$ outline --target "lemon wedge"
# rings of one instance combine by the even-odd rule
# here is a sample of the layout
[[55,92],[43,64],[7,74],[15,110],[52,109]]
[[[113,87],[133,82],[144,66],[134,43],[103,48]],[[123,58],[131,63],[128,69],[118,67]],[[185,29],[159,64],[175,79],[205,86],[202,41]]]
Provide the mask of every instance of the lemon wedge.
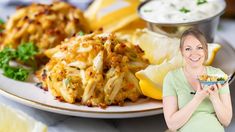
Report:
[[161,64],[164,60],[169,61],[173,56],[179,52],[179,44],[180,42],[178,38],[171,38],[167,36],[155,33],[146,29],[142,30],[137,30],[133,36],[132,39],[132,43],[139,45],[140,47],[144,52],[144,57],[148,59],[149,60],[151,64]]
[[43,124],[42,123],[35,120],[24,113],[20,111],[17,111],[10,107],[2,104],[0,104],[0,131],[3,132],[39,132],[47,132],[47,127]]
[[156,99],[161,100],[162,98],[162,90],[163,82],[164,78],[168,72],[175,69],[180,67],[183,63],[182,58],[180,54],[175,55],[170,61],[164,61],[162,64],[158,65],[150,65],[145,69],[140,71],[135,74],[139,81],[140,88],[143,94],[143,95]]
[[206,60],[205,65],[210,65],[213,63],[213,59],[214,60],[217,53],[221,47],[221,45],[215,43],[211,43],[209,44],[208,45],[208,59]]
[[138,19],[139,19],[139,17],[137,13],[137,8],[140,3],[140,1],[138,0],[132,1],[134,0],[97,0],[93,2],[85,12],[85,16],[89,23],[90,27],[92,30],[96,30],[100,28],[103,28],[104,31],[113,32],[124,27],[134,21]]

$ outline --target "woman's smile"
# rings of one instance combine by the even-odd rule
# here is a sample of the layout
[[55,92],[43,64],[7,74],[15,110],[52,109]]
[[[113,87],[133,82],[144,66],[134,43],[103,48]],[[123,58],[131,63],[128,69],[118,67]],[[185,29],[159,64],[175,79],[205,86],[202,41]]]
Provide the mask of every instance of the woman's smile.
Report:
[[190,57],[189,59],[193,62],[197,62],[202,58],[200,57]]

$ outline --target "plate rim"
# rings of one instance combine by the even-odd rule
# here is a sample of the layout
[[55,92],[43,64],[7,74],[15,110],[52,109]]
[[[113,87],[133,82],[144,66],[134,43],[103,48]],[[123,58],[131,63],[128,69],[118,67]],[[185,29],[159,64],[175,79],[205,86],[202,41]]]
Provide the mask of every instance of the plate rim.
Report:
[[[0,88],[0,94],[8,98],[10,98],[15,101],[25,105],[40,109],[42,108],[42,109],[48,111],[53,112],[55,112],[51,110],[59,110],[71,112],[80,112],[85,113],[102,114],[125,114],[138,113],[154,111],[158,110],[162,110],[163,107],[158,108],[154,108],[141,110],[125,111],[115,112],[117,111],[101,111],[103,112],[97,111],[89,111],[77,109],[61,108],[62,107],[53,106],[42,103],[35,101],[27,99],[28,98],[21,97],[17,95],[11,93]],[[48,110],[43,108],[49,108]],[[123,107],[125,107],[124,105]]]

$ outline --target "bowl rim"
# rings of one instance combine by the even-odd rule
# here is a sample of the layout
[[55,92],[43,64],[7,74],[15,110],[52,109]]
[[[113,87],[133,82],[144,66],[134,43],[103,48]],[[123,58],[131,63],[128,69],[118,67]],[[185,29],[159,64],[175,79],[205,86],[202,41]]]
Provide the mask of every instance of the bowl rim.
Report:
[[212,20],[217,17],[222,16],[220,15],[224,14],[225,10],[227,6],[226,2],[227,1],[223,0],[224,4],[224,6],[222,10],[213,16],[207,18],[196,20],[198,21],[182,22],[169,23],[165,22],[166,23],[159,22],[161,23],[148,19],[145,17],[140,13],[140,9],[146,4],[152,1],[155,1],[153,0],[147,0],[139,4],[138,8],[137,9],[138,14],[140,18],[147,22],[152,24],[156,24],[160,26],[174,26],[189,25],[193,25],[206,22]]
[[219,84],[223,85],[227,83],[227,81],[209,81],[211,82],[207,81],[200,82],[201,85],[210,85]]
[[224,84],[230,81],[229,80],[229,79],[222,81],[206,81],[198,79],[201,84],[207,84],[205,85],[210,84],[216,84],[221,83],[219,84]]

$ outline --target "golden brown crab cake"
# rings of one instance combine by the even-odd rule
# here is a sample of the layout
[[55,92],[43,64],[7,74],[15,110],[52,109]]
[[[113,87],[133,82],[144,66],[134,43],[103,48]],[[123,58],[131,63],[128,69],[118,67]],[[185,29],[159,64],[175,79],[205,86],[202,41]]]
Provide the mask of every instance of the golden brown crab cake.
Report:
[[9,19],[5,24],[5,28],[3,33],[3,37],[1,42],[3,47],[7,46],[9,47],[16,48],[20,44],[24,42],[32,42],[38,47],[40,52],[44,52],[44,50],[52,48],[61,43],[65,38],[70,37],[77,33],[81,31],[85,33],[90,29],[88,27],[82,11],[67,3],[63,2],[55,2],[49,5],[41,4],[32,4],[28,6],[22,7],[16,10],[16,11]]
[[105,107],[109,105],[122,105],[127,98],[132,101],[136,101],[141,95],[141,90],[140,92],[138,81],[134,74],[136,71],[143,69],[149,64],[147,60],[143,58],[143,52],[139,48],[126,41],[120,40],[112,33],[95,32],[84,36],[79,35],[65,40],[50,53],[50,60],[42,70],[38,73],[39,79],[43,84],[43,87],[48,88],[56,98],[63,100],[69,103],[73,103],[77,101],[81,102],[81,104],[89,106],[96,106]]

